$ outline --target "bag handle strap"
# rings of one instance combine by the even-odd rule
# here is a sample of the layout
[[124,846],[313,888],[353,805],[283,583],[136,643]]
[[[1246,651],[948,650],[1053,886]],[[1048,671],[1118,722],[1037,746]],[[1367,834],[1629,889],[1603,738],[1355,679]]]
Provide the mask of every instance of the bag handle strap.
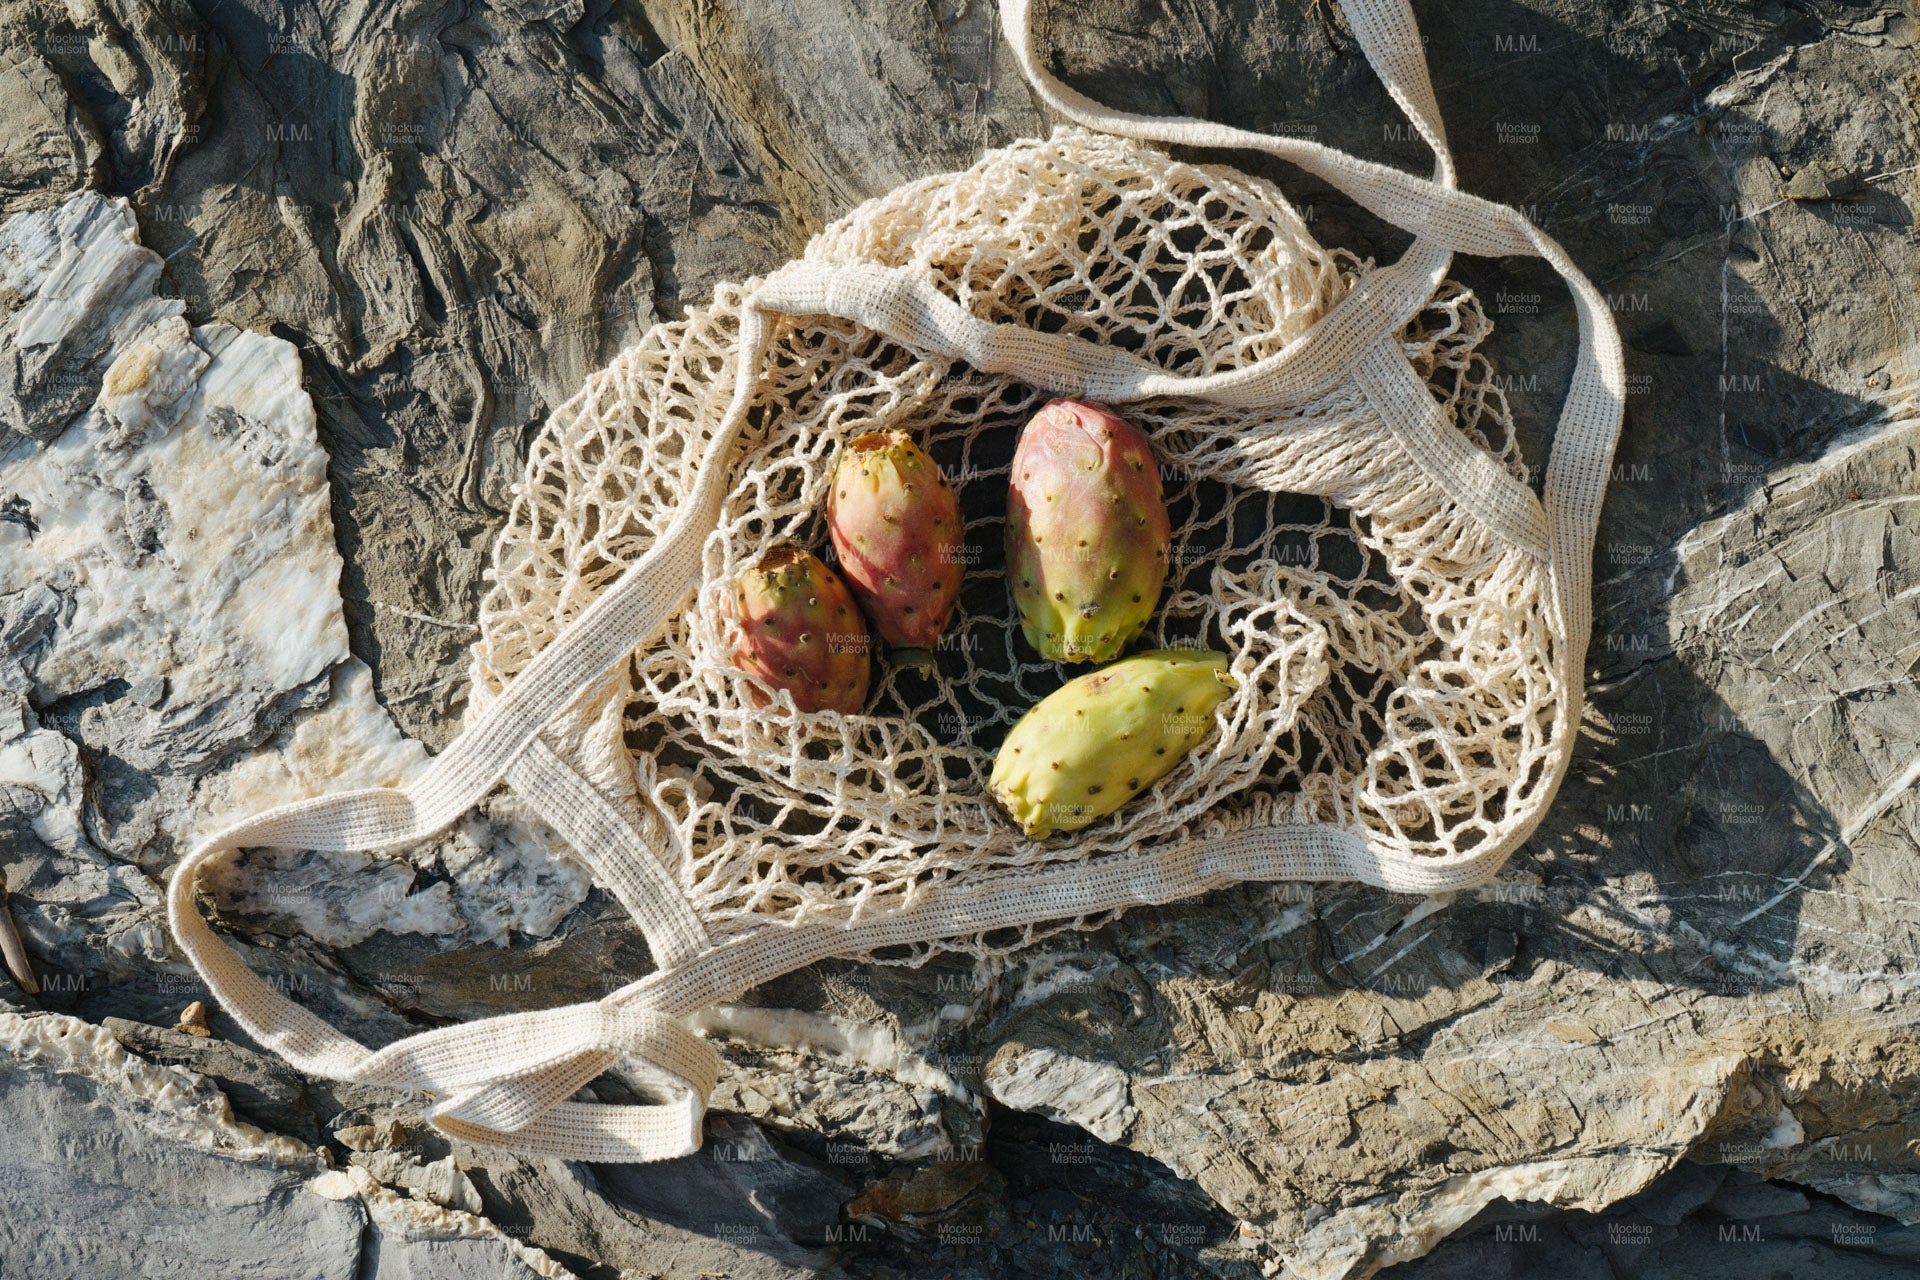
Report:
[[1404,261],[1364,276],[1343,300],[1285,349],[1240,368],[1204,375],[1171,374],[1132,352],[1070,335],[981,320],[952,300],[921,272],[863,262],[792,261],[771,274],[749,299],[753,307],[796,315],[830,315],[849,320],[927,353],[939,354],[1058,393],[1118,404],[1171,396],[1274,411],[1308,398],[1285,393],[1299,390],[1298,377],[1326,365],[1339,368],[1339,381],[1357,378],[1406,452],[1446,493],[1504,542],[1545,560],[1551,553],[1546,513],[1530,489],[1451,425],[1392,337],[1430,299],[1450,258],[1418,244],[1420,256],[1437,260],[1440,271]]
[[1028,80],[1055,111],[1093,129],[1151,141],[1202,148],[1257,150],[1284,159],[1327,181],[1377,216],[1416,235],[1400,266],[1456,251],[1479,256],[1539,255],[1552,265],[1573,293],[1579,332],[1579,351],[1548,459],[1544,487],[1555,583],[1555,603],[1565,635],[1569,696],[1578,702],[1591,623],[1592,549],[1624,406],[1624,352],[1606,300],[1557,244],[1518,211],[1456,189],[1454,169],[1428,73],[1419,30],[1407,0],[1344,0],[1342,6],[1358,43],[1395,101],[1436,154],[1435,177],[1429,180],[1304,139],[1276,137],[1190,117],[1155,117],[1111,110],[1057,80],[1035,55],[1031,43],[1031,0],[1000,0],[1004,31]]
[[[717,520],[728,469],[724,462],[744,424],[768,341],[769,318],[750,308],[742,312],[732,402],[699,458],[692,495],[668,531],[558,638],[539,653],[482,715],[406,787],[351,790],[278,806],[229,826],[199,844],[174,868],[166,906],[173,937],[223,1007],[252,1037],[304,1072],[338,1080],[426,1090],[438,1095],[428,1118],[449,1135],[529,1154],[615,1161],[652,1161],[698,1150],[705,1099],[717,1082],[718,1056],[681,1021],[639,1002],[617,1007],[604,1001],[465,1023],[416,1035],[372,1052],[261,978],[201,915],[195,895],[200,873],[242,847],[283,846],[337,852],[386,848],[425,839],[458,819],[509,773],[578,810],[575,830],[584,834],[618,833],[617,817],[579,788],[562,789],[539,735],[549,723],[662,627],[699,580],[701,544]],[[566,1102],[566,1098],[623,1057],[639,1060],[682,1096],[654,1107]],[[670,965],[707,939],[676,932],[649,938],[659,964]]]

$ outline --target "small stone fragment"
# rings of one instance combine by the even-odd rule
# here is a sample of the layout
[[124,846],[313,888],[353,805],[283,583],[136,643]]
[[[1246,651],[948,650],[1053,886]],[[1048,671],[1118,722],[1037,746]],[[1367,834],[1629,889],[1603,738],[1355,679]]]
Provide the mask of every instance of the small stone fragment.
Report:
[[394,1149],[405,1145],[409,1134],[398,1120],[382,1119],[370,1123],[346,1126],[334,1132],[334,1138],[350,1151],[365,1152]]
[[22,991],[31,996],[41,993],[31,962],[25,950],[12,916],[8,892],[3,875],[0,875],[0,957],[4,958],[7,969]]
[[1862,199],[1866,193],[1865,183],[1859,171],[1823,159],[1810,162],[1792,175],[1782,190],[1783,198],[1795,201],[1848,201]]
[[182,1011],[174,1029],[189,1035],[203,1038],[211,1036],[211,1032],[207,1022],[207,1009],[203,1001],[193,1001]]

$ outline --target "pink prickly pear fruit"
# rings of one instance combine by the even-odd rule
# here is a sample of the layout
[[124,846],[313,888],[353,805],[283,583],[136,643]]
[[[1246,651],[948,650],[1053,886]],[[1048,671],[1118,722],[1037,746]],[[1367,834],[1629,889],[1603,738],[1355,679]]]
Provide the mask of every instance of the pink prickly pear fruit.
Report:
[[1045,657],[1060,662],[1106,662],[1119,656],[1142,632],[1156,607],[1168,573],[1171,533],[1157,463],[1145,433],[1101,404],[1056,398],[1041,409],[1025,427],[1014,455],[1006,521],[1006,562],[1014,603],[1028,642]]
[[888,646],[892,663],[926,669],[932,665],[932,652],[950,620],[961,586],[964,530],[956,496],[934,460],[903,431],[867,432],[848,442],[838,458],[827,497],[827,525],[840,568],[862,608]]
[[[795,706],[802,712],[833,711],[853,714],[865,704],[870,682],[870,640],[866,623],[845,583],[817,557],[798,547],[784,544],[769,551],[732,586],[731,611],[743,637],[733,656],[735,666],[792,695]],[[767,701],[756,691],[757,706]]]

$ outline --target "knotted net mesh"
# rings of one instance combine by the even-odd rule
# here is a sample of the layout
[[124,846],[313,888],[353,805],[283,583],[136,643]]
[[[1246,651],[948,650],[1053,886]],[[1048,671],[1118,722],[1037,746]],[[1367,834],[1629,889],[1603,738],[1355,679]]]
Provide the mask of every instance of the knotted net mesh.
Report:
[[[1000,738],[1022,713],[1071,675],[1025,647],[1001,571],[1008,464],[1021,426],[1052,394],[829,316],[777,317],[717,530],[705,541],[703,587],[574,718],[584,725],[618,704],[623,756],[597,769],[629,775],[659,852],[716,942],[774,921],[854,922],[916,902],[935,883],[984,871],[1110,858],[1256,823],[1331,823],[1413,857],[1459,858],[1522,826],[1546,797],[1559,686],[1546,611],[1551,595],[1544,562],[1493,537],[1437,487],[1351,381],[1285,411],[1233,409],[1192,399],[1154,399],[1119,407],[1155,441],[1174,533],[1169,587],[1140,647],[1199,645],[1229,652],[1239,688],[1216,710],[1216,732],[1150,791],[1083,831],[1034,842],[988,800],[987,779]],[[976,317],[1123,347],[1175,374],[1233,370],[1285,348],[1340,299],[1369,264],[1321,247],[1277,188],[1226,168],[1185,164],[1140,143],[1066,127],[865,203],[812,240],[807,260],[876,263],[917,273]],[[670,526],[731,397],[745,284],[719,287],[711,305],[653,329],[556,412],[534,446],[496,552],[474,657],[474,714]],[[793,540],[827,557],[824,493],[839,445],[862,430],[908,430],[956,484],[966,522],[967,582],[932,678],[879,666],[865,713],[805,715],[757,706],[753,679],[732,667],[726,585],[774,545]],[[1524,480],[1504,398],[1479,347],[1491,327],[1472,295],[1449,283],[1397,338],[1455,426]],[[894,958],[919,959],[935,946],[987,955],[1102,915],[926,944]]]

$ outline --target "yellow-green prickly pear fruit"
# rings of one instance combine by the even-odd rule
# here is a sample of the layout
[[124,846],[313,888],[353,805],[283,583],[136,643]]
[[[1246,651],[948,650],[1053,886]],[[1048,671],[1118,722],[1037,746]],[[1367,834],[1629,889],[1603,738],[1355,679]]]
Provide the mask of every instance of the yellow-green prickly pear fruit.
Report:
[[1034,839],[1081,828],[1117,810],[1168,773],[1182,758],[1214,730],[1213,710],[1236,686],[1225,654],[1192,648],[1142,652],[1070,681],[1027,712],[1002,742],[989,782],[993,797]]

